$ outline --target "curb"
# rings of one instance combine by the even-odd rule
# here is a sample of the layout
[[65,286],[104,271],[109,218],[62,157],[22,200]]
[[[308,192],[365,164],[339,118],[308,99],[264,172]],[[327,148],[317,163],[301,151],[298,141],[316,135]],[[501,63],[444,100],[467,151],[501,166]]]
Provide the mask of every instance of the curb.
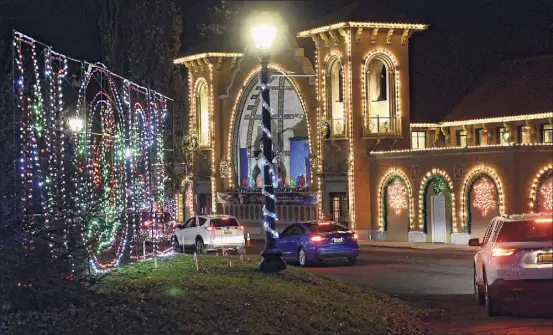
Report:
[[363,241],[360,241],[359,244],[361,246],[375,247],[388,248],[405,249],[426,250],[439,250],[462,251],[471,251],[475,252],[479,249],[476,247],[472,248],[468,247],[443,247],[429,248],[421,246],[411,245],[399,245],[389,244],[371,243],[367,243]]

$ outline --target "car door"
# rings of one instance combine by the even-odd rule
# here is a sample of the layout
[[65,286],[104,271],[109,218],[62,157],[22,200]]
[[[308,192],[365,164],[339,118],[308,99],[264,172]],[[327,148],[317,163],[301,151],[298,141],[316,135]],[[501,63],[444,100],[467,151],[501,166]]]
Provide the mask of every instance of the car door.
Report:
[[290,246],[292,234],[295,229],[296,225],[294,224],[293,224],[287,227],[286,227],[284,231],[279,235],[279,239],[277,239],[277,246],[281,252],[284,259],[290,259],[291,255],[291,244]]
[[483,284],[483,267],[485,259],[485,255],[488,249],[491,234],[492,234],[498,221],[494,219],[490,223],[484,235],[481,246],[476,255],[475,264],[475,268],[478,282]]
[[187,220],[182,224],[177,227],[176,228],[174,234],[177,238],[179,244],[182,245],[186,245],[185,234],[185,230],[187,226],[188,225],[196,218],[192,217]]
[[185,232],[186,245],[190,246],[194,246],[196,241],[196,236],[201,235],[202,229],[201,227],[206,223],[207,219],[203,217],[196,216],[189,226],[186,227]]

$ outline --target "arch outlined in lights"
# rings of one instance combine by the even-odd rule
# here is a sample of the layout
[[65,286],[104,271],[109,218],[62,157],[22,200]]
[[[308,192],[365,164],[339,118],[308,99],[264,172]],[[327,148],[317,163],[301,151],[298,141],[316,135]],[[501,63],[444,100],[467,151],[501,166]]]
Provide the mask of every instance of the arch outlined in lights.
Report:
[[[453,212],[455,208],[455,195],[452,181],[448,173],[441,169],[432,169],[431,171],[427,172],[421,181],[419,193],[418,206],[419,230],[424,228],[423,201],[425,194],[425,190],[428,182],[432,180],[434,176],[439,176],[443,178],[447,183],[447,185],[451,192],[451,208]],[[452,224],[453,232],[457,232],[456,221],[456,217],[455,213],[452,213]]]
[[413,189],[411,184],[405,173],[399,169],[395,168],[385,173],[380,182],[379,187],[379,198],[378,202],[379,218],[379,230],[382,231],[383,229],[383,211],[382,209],[385,204],[383,204],[383,194],[386,190],[386,185],[387,181],[391,178],[397,177],[401,179],[407,187],[408,195],[408,207],[409,225],[410,229],[414,229],[414,210]]
[[530,188],[530,200],[529,204],[531,213],[534,213],[536,209],[537,200],[540,185],[548,178],[553,178],[553,164],[549,163],[541,168],[535,175]]

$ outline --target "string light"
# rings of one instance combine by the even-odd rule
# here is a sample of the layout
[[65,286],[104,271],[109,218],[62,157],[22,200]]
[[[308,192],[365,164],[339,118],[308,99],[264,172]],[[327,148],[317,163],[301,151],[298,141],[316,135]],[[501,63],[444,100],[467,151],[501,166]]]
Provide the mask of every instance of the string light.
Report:
[[407,191],[405,186],[399,181],[396,179],[390,183],[390,184],[387,188],[387,192],[388,206],[395,211],[395,215],[400,215],[402,211],[408,207],[407,200]]
[[553,146],[553,143],[530,143],[526,144],[520,143],[512,143],[500,144],[479,145],[471,146],[462,146],[440,147],[433,147],[418,149],[406,149],[383,151],[371,151],[370,154],[375,155],[382,155],[402,153],[437,151],[467,151],[471,149],[486,148],[492,148],[509,147],[511,146],[524,148],[525,147],[549,147]]
[[[418,208],[419,224],[419,228],[423,229],[426,218],[423,212],[424,206],[424,198],[426,195],[426,190],[429,182],[436,178],[437,176],[442,178],[447,184],[448,190],[451,196],[451,205],[452,211],[455,207],[455,196],[454,192],[453,183],[451,179],[448,174],[444,170],[438,169],[433,169],[425,175],[421,181],[421,184],[419,192]],[[456,215],[452,212],[452,223],[453,231],[457,233],[456,219]]]
[[530,200],[529,204],[531,213],[532,212],[541,210],[537,207],[539,201],[540,205],[543,201],[537,197],[539,191],[541,191],[541,185],[548,179],[553,179],[551,176],[553,176],[553,164],[550,163],[542,167],[535,176],[532,182],[530,190]]
[[547,181],[543,183],[540,189],[540,204],[542,208],[546,211],[551,212],[553,208],[553,178],[549,177]]
[[473,183],[482,177],[491,179],[495,185],[495,189],[497,190],[497,196],[498,202],[497,207],[499,211],[500,215],[504,215],[506,211],[504,203],[504,197],[503,184],[497,173],[491,168],[484,166],[476,166],[468,173],[464,181],[461,193],[461,205],[460,209],[461,213],[461,222],[463,231],[470,231],[469,227],[470,223],[468,219],[470,209],[468,200],[470,195],[469,193],[472,188]]
[[486,178],[479,178],[478,182],[473,186],[474,193],[473,206],[481,211],[482,214],[485,218],[489,213],[489,212],[496,208],[497,204],[495,198],[495,188],[493,184]]
[[409,225],[410,229],[413,229],[414,220],[413,216],[414,216],[413,192],[412,187],[407,177],[404,172],[396,168],[386,172],[381,180],[379,187],[379,221],[379,229],[381,232],[384,228],[384,223],[385,225],[383,206],[385,205],[384,201],[383,201],[387,186],[387,184],[390,180],[395,181],[392,179],[399,179],[401,180],[400,184],[405,184],[407,188],[407,194],[406,196],[408,200],[407,207],[408,205]]

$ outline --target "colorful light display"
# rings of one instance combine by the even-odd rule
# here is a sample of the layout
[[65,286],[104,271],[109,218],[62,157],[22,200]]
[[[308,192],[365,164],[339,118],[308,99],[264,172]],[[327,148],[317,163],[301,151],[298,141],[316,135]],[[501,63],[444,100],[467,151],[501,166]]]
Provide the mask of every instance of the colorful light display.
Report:
[[[99,270],[118,266],[128,255],[142,219],[148,217],[157,225],[161,224],[160,215],[165,204],[165,190],[164,141],[168,99],[156,92],[133,83],[112,73],[103,65],[77,61],[64,56],[26,35],[16,32],[14,37],[15,91],[19,113],[19,132],[20,158],[18,167],[21,190],[20,206],[22,218],[28,233],[63,225],[63,234],[50,235],[52,259],[55,259],[77,239],[79,244],[86,246],[90,254],[89,263],[92,269]],[[81,83],[78,95],[72,99],[65,97],[63,93],[68,83],[69,60],[76,64],[72,79]],[[66,126],[85,123],[81,130],[71,126],[73,133]],[[74,234],[80,224],[80,237]],[[24,242],[29,246],[34,242],[30,239]],[[64,240],[59,247],[60,238]]]
[[481,211],[481,212],[484,217],[486,216],[497,207],[495,186],[493,184],[488,178],[482,177],[474,184],[473,189],[474,193],[473,206]]
[[540,198],[540,207],[546,211],[551,212],[553,209],[553,178],[549,177],[542,185],[539,192]]

